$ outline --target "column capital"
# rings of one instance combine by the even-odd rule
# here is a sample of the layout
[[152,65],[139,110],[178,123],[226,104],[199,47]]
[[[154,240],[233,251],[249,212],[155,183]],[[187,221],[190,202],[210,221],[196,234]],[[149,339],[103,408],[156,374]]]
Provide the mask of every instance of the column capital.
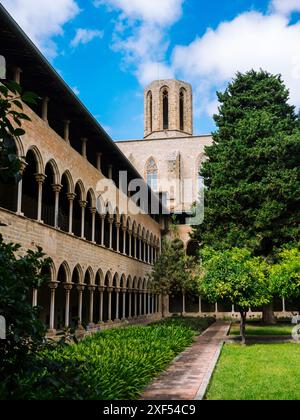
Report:
[[128,292],[127,291],[127,288],[123,288],[120,290],[124,293]]
[[89,140],[85,137],[81,137],[81,142],[86,144],[88,141]]
[[22,176],[24,172],[28,165],[28,164],[25,159],[21,158],[19,160],[20,164],[20,168],[19,171]]
[[101,219],[101,220],[105,220],[106,216],[106,214],[99,214]]
[[60,193],[63,187],[63,185],[59,184],[52,184],[53,191],[56,193]]
[[79,284],[77,285],[77,289],[79,292],[83,292],[85,290],[85,286],[87,285],[84,284]]
[[64,288],[67,292],[68,291],[72,290],[74,283],[70,283],[66,282],[68,283],[63,283]]
[[125,232],[127,231],[127,226],[122,225],[122,231]]
[[120,287],[116,287],[115,290],[116,293],[120,293],[121,292],[121,288]]
[[59,282],[57,281],[52,281],[48,283],[49,288],[52,290],[58,289],[57,288],[59,284]]
[[68,193],[66,194],[69,201],[74,201],[75,197],[76,199],[76,194],[74,193]]
[[114,290],[114,288],[112,287],[107,287],[107,289],[108,293],[112,293]]
[[90,207],[91,214],[96,214],[97,212],[97,208],[92,207],[91,209]]
[[119,230],[121,226],[121,223],[120,222],[116,222],[115,225]]
[[36,180],[39,184],[43,184],[45,181],[47,177],[45,174],[36,174],[34,175]]
[[108,220],[109,224],[113,224],[114,222],[114,218],[109,217]]
[[103,293],[105,290],[105,286],[98,286],[98,291]]
[[90,292],[95,292],[95,291],[97,288],[97,286],[95,285],[90,285],[89,284],[88,289]]
[[80,199],[79,204],[81,208],[86,208],[86,207],[88,203],[87,201],[81,200]]

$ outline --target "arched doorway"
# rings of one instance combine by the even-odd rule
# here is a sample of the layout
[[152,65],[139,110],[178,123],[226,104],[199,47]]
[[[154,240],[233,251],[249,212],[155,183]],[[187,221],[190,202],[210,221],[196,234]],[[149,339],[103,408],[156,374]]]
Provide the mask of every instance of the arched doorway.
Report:
[[27,166],[23,174],[22,200],[22,211],[25,216],[31,219],[37,219],[38,201],[38,186],[35,175],[38,173],[38,166],[37,159],[35,153],[31,150],[29,150],[26,156],[26,160]]

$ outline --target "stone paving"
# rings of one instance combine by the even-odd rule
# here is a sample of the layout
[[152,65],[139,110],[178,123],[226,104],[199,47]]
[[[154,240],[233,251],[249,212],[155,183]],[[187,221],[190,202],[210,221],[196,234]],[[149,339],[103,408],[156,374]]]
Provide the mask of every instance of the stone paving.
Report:
[[219,357],[222,346],[225,340],[230,327],[230,323],[222,322],[216,322],[204,332],[201,336],[197,337],[196,342],[190,347],[175,359],[167,370],[147,388],[142,396],[143,400],[202,400],[215,366]]

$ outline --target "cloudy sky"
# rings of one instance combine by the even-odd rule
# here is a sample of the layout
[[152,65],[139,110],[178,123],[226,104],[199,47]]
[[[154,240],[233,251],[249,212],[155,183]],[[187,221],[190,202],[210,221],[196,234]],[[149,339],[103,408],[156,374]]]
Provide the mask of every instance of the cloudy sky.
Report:
[[130,139],[143,137],[143,87],[155,79],[175,77],[192,83],[194,89],[195,131],[198,135],[208,133],[213,129],[212,115],[217,109],[215,90],[222,90],[237,71],[262,68],[274,73],[281,73],[290,90],[292,103],[300,109],[300,0],[53,0],[49,1],[33,0],[0,0],[3,4],[32,39],[114,139]]

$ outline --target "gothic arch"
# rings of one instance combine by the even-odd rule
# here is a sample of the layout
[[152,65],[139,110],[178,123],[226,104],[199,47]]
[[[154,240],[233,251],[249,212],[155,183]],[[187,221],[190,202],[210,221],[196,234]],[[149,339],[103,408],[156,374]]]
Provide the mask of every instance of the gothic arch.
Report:
[[62,179],[65,177],[66,181],[67,179],[68,193],[74,193],[75,188],[73,179],[71,173],[67,169],[63,174],[61,178],[61,182],[59,183],[62,183]]
[[159,176],[158,171],[158,166],[156,160],[152,155],[147,161],[145,167],[145,177],[147,181],[147,183],[153,191],[157,191],[158,189],[158,180]]
[[99,268],[96,274],[95,283],[95,284],[99,286],[104,286],[104,275],[102,270],[100,269]]
[[185,131],[185,117],[186,99],[186,89],[182,87],[179,92],[179,126],[181,131]]
[[[59,272],[61,268],[63,268],[66,276],[66,279],[67,283],[71,283],[71,271],[69,265],[65,260],[64,262],[60,264],[58,272]],[[55,278],[57,277],[52,277]]]
[[54,183],[58,185],[60,184],[61,179],[60,174],[56,161],[54,159],[50,159],[47,163],[45,167],[46,169],[47,165],[51,166],[54,176]]
[[30,152],[32,152],[34,155],[36,160],[37,166],[37,173],[41,174],[45,174],[44,173],[45,166],[44,165],[42,156],[37,146],[32,146],[28,149],[27,154]]
[[168,86],[163,86],[161,89],[161,94],[160,92],[161,99],[162,119],[162,130],[168,130],[169,128],[170,119],[169,112],[169,102],[170,104],[169,97],[169,90]]

